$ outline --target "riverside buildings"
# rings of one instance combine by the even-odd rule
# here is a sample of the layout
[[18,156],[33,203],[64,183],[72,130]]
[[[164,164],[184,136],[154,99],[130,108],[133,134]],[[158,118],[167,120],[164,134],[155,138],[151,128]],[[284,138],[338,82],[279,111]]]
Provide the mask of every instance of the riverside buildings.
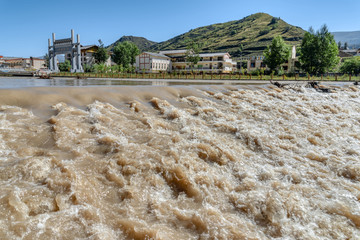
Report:
[[46,67],[46,63],[44,59],[29,57],[31,58],[15,58],[3,57],[1,58],[0,59],[0,68],[20,69],[39,70]]
[[138,71],[151,72],[156,72],[165,71],[169,72],[178,71],[196,71],[201,72],[228,73],[236,70],[236,62],[233,61],[228,53],[203,53],[199,54],[200,60],[192,69],[189,62],[186,61],[186,54],[187,50],[169,50],[167,51],[161,51],[157,53],[144,52],[136,57],[136,68]]
[[[265,57],[263,56],[265,55],[254,55],[256,56],[244,57],[243,57],[239,59],[239,63],[244,62],[246,63],[246,68],[247,72],[256,71],[254,70],[263,69],[268,69],[264,62],[263,61]],[[295,46],[293,46],[291,52],[290,58],[283,64],[281,66],[285,72],[289,73],[291,72],[295,72],[297,69],[298,63],[298,59]]]

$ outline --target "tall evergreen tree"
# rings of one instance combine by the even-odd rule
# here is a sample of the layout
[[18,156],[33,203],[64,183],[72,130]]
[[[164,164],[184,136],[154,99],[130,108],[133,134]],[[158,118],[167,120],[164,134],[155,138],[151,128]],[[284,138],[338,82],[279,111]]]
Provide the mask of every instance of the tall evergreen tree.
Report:
[[316,33],[311,27],[308,32],[306,32],[302,41],[299,59],[301,64],[301,68],[306,72],[312,74],[322,74],[327,72],[331,70],[338,64],[339,60],[338,53],[338,46],[335,41],[333,36],[328,30],[327,26],[323,25]]
[[112,59],[115,63],[124,67],[128,69],[129,65],[133,65],[136,61],[136,56],[140,54],[140,51],[136,45],[130,42],[126,41],[124,42],[119,43],[114,47]]
[[270,69],[272,71],[273,71],[280,67],[280,65],[284,63],[289,59],[291,50],[289,45],[287,45],[284,41],[281,36],[275,36],[277,37],[273,38],[272,43],[265,49],[264,54],[265,57],[264,62]]
[[100,38],[99,41],[98,39],[99,43],[98,49],[94,54],[94,56],[96,63],[100,63],[100,64],[105,62],[108,58],[109,56],[106,49],[105,48],[103,43]]
[[200,60],[201,59],[199,55],[200,51],[200,48],[198,44],[192,41],[193,42],[188,43],[187,48],[186,56],[186,60],[188,63],[189,61],[192,69]]

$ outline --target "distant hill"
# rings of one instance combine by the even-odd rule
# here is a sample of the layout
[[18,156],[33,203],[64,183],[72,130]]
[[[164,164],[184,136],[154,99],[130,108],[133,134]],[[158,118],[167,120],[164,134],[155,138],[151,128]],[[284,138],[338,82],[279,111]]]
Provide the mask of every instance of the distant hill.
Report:
[[141,51],[143,51],[149,49],[152,45],[156,44],[156,42],[150,41],[143,37],[128,36],[124,36],[112,44],[107,47],[107,49],[111,50],[119,43],[127,41],[134,43],[140,50]]
[[360,31],[353,31],[349,32],[332,32],[336,41],[337,42],[341,41],[342,45],[346,42],[347,42],[349,47],[354,48],[360,48]]
[[211,25],[197,28],[166,41],[152,45],[148,50],[155,51],[186,48],[188,42],[192,40],[202,44],[202,51],[207,52],[228,52],[234,57],[240,56],[239,47],[241,44],[245,47],[241,55],[250,55],[261,54],[268,44],[269,45],[274,37],[280,34],[289,45],[300,45],[302,39],[305,31],[299,27],[293,26],[280,19],[265,13],[256,13],[240,20],[221,23]]

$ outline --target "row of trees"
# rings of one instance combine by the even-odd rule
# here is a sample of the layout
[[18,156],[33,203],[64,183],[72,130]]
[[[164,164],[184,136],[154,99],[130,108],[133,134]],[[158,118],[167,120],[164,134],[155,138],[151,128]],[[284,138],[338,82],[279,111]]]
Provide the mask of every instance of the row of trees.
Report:
[[[338,50],[338,46],[334,39],[333,35],[328,30],[327,26],[323,25],[316,33],[312,27],[305,34],[300,47],[299,57],[300,67],[304,72],[311,74],[323,74],[332,70],[339,64]],[[276,36],[273,40],[271,44],[267,47],[264,53],[265,58],[264,62],[270,69],[272,71],[278,70],[282,64],[286,62],[289,59],[291,50],[289,46],[284,41],[281,36]]]

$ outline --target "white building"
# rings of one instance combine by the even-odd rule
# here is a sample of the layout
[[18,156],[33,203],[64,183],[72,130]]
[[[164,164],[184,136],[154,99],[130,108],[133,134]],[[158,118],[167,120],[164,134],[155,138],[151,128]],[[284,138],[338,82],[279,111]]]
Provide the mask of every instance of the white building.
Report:
[[164,72],[171,71],[171,65],[172,67],[171,58],[165,55],[161,54],[148,52],[144,52],[136,57],[136,69],[141,72],[143,71],[146,72],[152,72],[150,73],[156,72],[160,72],[160,71]]
[[230,72],[236,70],[236,62],[232,61],[231,56],[227,53],[203,53],[199,54],[200,60],[192,69],[190,63],[186,61],[186,54],[187,50],[170,50],[168,51],[160,51],[159,53],[155,53],[145,52],[136,57],[137,60],[136,67],[138,71],[143,71],[150,72],[169,71],[167,72],[176,71],[191,71],[218,72]]

